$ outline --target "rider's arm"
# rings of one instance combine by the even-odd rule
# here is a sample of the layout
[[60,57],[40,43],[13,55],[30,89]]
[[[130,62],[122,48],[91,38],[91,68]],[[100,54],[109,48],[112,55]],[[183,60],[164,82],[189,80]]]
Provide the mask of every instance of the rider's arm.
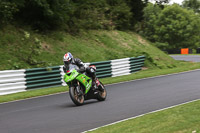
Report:
[[64,73],[65,73],[69,70],[69,66],[65,66],[64,64],[63,69]]
[[63,66],[63,70],[65,74],[66,72],[67,71],[65,66]]
[[75,61],[76,64],[79,68],[79,72],[81,73],[85,72],[85,68],[83,63],[80,59],[76,58]]

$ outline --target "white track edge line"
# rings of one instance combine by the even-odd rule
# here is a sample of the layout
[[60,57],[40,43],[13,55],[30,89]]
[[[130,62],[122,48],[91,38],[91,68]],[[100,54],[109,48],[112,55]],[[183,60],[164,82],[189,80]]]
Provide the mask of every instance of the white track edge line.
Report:
[[[150,79],[162,77],[174,75],[186,73],[197,71],[199,71],[200,69],[194,69],[196,70],[192,70],[181,72],[169,74],[167,74],[156,76],[144,78],[132,80],[121,82],[111,84],[107,84],[104,86],[107,86],[119,84],[131,82],[135,82],[136,81]],[[7,102],[0,103],[0,105],[3,104],[11,103],[16,102],[27,100],[39,98],[44,97],[55,95],[63,94],[64,93],[68,93],[68,91],[66,92],[56,93],[42,96],[38,96],[30,98],[29,98],[18,100]]]
[[112,123],[108,124],[95,128],[85,131],[81,132],[82,133],[86,133],[90,131],[94,131],[101,128],[116,124],[122,122],[129,120],[136,119],[136,118],[144,116],[150,114],[158,112],[169,109],[179,106],[194,102],[199,101],[200,99],[197,99],[183,103],[171,106],[157,110],[146,113],[132,117],[120,120]]

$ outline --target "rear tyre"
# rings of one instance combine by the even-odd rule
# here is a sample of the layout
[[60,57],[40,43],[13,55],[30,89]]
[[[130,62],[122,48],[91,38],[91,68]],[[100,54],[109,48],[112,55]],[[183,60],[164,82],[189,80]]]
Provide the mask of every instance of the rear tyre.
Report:
[[[98,88],[99,89],[99,93],[97,95],[97,100],[100,101],[104,101],[105,100],[107,96],[107,92],[105,87],[100,81],[100,84]],[[100,87],[101,87],[101,88],[100,89]]]
[[69,89],[70,98],[71,98],[75,105],[79,106],[83,105],[84,101],[84,95],[78,95],[78,93],[76,87],[72,86],[70,86]]

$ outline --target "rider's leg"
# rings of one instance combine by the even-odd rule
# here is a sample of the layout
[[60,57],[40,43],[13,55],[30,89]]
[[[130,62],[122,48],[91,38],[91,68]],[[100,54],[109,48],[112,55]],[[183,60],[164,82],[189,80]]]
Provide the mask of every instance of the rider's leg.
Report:
[[89,67],[85,69],[87,70],[86,71],[89,76],[90,78],[91,76],[92,82],[92,89],[95,90],[98,88],[99,83],[97,82],[98,80],[96,76],[96,70],[94,68],[90,67]]

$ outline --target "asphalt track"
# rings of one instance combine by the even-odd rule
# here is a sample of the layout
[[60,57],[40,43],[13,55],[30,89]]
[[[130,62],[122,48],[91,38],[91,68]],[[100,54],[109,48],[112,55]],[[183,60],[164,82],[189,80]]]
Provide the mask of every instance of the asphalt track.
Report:
[[94,128],[117,121],[131,117],[137,116],[146,113],[179,104],[198,99],[200,98],[200,69],[195,71],[172,75],[165,76],[134,81],[111,85],[106,86],[108,92],[108,96],[106,101],[102,102],[98,102],[95,100],[86,101],[85,106],[76,107],[71,101],[68,93],[59,94],[20,101],[3,104],[0,104],[0,132],[3,133],[77,133]]
[[176,60],[181,60],[195,62],[200,62],[200,55],[169,55]]

